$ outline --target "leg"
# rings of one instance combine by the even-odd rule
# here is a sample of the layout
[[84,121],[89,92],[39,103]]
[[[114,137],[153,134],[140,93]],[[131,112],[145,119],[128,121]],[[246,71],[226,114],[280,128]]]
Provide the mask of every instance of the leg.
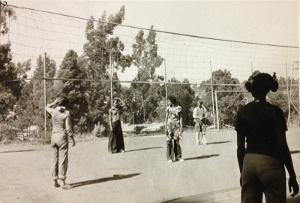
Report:
[[57,182],[58,178],[58,171],[59,155],[58,150],[59,150],[57,146],[55,145],[56,146],[51,146],[53,153],[51,168],[52,168],[52,176],[54,183],[53,183],[55,188],[60,186],[59,185]]
[[280,161],[271,157],[266,156],[264,161],[265,167],[260,170],[260,175],[259,177],[263,185],[264,192],[266,200],[266,203],[285,203],[286,201],[286,176],[284,167]]
[[113,122],[112,125],[112,130],[109,134],[108,150],[110,153],[114,153],[117,152],[117,146],[116,135],[117,133],[116,128],[116,124],[117,126],[116,122]]
[[168,162],[172,162],[173,160],[173,142],[172,144],[173,139],[167,139],[166,144],[166,152],[167,160]]
[[200,126],[196,121],[195,125],[196,139],[196,144],[199,144],[200,138]]
[[118,123],[118,129],[117,127],[118,132],[116,136],[117,136],[117,151],[125,152],[123,151],[125,151],[125,147],[123,134],[122,130],[121,121],[118,121],[119,125]]
[[177,140],[174,140],[174,149],[175,159],[176,161],[180,161],[184,160],[182,158],[182,152],[181,147],[179,141],[180,143],[179,139],[175,139]]
[[204,123],[202,126],[202,144],[205,145],[206,145],[206,126]]
[[66,175],[68,167],[68,142],[64,143],[60,148],[61,153],[62,151],[62,157],[61,168],[60,179],[62,180],[62,184],[63,186],[65,185]]
[[241,197],[242,203],[262,203],[263,193],[263,188],[261,183],[258,177],[258,168],[264,163],[260,163],[256,155],[249,154],[245,154],[244,162],[242,172],[242,186]]

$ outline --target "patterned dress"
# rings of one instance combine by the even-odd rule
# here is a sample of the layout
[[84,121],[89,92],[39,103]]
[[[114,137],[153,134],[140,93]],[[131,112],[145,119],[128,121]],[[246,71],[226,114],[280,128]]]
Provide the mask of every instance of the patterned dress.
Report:
[[167,110],[168,114],[167,123],[166,129],[167,127],[167,140],[171,140],[173,138],[174,140],[181,139],[181,128],[180,124],[181,108],[180,106],[175,106],[177,107],[168,107]]

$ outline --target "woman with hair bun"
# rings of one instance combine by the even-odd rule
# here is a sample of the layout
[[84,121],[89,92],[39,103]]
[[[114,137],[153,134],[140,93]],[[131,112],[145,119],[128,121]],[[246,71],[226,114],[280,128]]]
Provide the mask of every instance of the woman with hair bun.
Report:
[[299,187],[297,182],[292,160],[286,138],[287,125],[283,112],[280,108],[266,101],[266,96],[269,91],[276,92],[279,86],[275,72],[273,76],[266,73],[262,73],[255,71],[249,78],[245,85],[246,89],[252,94],[254,100],[238,110],[235,129],[237,132],[237,157],[241,176],[240,180],[241,188],[241,202],[246,203],[252,202],[261,203],[264,194],[266,199],[266,203],[285,203],[287,198],[286,193],[286,181],[285,166],[290,176],[288,183],[289,189],[293,197],[299,192]]

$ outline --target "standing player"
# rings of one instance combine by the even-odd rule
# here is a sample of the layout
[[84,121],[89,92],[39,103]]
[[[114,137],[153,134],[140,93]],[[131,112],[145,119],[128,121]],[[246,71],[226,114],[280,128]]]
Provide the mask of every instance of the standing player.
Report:
[[[75,146],[75,142],[72,129],[71,123],[70,112],[66,108],[69,101],[66,97],[58,97],[54,102],[47,104],[46,108],[47,112],[51,114],[52,123],[52,127],[51,146],[53,151],[52,166],[52,173],[54,188],[60,187],[60,185],[63,189],[66,185],[65,183],[68,166],[68,150],[69,138],[72,142],[72,146]],[[59,159],[60,155],[62,158],[60,168],[60,178],[59,175]],[[62,180],[62,185],[57,184],[58,179]]]
[[206,131],[206,126],[202,121],[205,116],[206,112],[206,108],[203,105],[203,101],[197,101],[197,107],[194,108],[193,112],[193,116],[195,124],[196,138],[196,144],[201,144],[206,145],[206,139],[205,135]]
[[179,161],[181,162],[185,160],[183,159],[182,158],[182,152],[180,144],[180,140],[183,138],[181,137],[182,131],[182,122],[181,107],[174,96],[168,96],[167,100],[168,106],[166,112],[165,123],[167,147],[167,162],[172,164],[173,160],[173,153],[175,157],[175,161]]

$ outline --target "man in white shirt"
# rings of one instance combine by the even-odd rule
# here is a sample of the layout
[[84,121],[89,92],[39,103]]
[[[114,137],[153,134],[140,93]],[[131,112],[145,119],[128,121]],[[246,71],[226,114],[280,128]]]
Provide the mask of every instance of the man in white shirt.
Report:
[[196,138],[196,144],[201,144],[206,145],[206,137],[205,139],[206,126],[202,121],[206,114],[206,108],[203,106],[203,102],[201,101],[197,101],[197,107],[194,108],[193,112],[193,116],[195,124]]

